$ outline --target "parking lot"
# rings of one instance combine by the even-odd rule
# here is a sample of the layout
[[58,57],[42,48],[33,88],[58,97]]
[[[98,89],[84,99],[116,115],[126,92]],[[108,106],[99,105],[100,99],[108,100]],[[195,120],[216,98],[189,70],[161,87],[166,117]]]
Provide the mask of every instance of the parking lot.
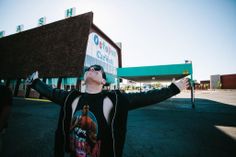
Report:
[[[236,156],[236,101],[235,99],[236,91],[196,91],[196,108],[192,110],[190,100],[190,93],[185,91],[180,94],[172,98],[161,103],[129,112],[128,125],[126,140],[123,156],[126,157],[168,157],[207,157],[212,156],[217,157]],[[4,148],[3,157],[49,157],[53,156],[54,132],[57,125],[57,120],[60,107],[51,102],[44,101],[28,100],[21,98],[14,98],[12,113],[7,131],[4,137]]]

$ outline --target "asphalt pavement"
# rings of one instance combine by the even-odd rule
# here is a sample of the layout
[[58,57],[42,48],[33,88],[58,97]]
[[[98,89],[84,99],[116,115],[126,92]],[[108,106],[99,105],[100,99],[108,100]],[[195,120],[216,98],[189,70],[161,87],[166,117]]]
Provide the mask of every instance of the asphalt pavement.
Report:
[[[129,112],[128,125],[126,140],[123,156],[126,157],[212,157],[236,157],[236,106],[205,99],[196,99],[196,109],[191,109],[190,99],[186,98],[172,98],[161,103],[135,110]],[[53,157],[54,134],[57,124],[60,107],[54,103],[45,101],[26,100],[22,98],[14,98],[12,112],[9,122],[9,126],[4,137],[3,157]]]

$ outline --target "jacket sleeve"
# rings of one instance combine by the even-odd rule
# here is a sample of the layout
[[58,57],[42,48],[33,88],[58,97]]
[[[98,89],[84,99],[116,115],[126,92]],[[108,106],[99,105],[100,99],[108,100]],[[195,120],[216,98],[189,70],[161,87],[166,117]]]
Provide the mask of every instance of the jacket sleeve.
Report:
[[142,107],[150,105],[157,103],[158,103],[167,99],[179,93],[180,93],[180,91],[178,87],[172,83],[171,85],[166,88],[163,88],[159,90],[158,89],[147,91],[149,92],[131,93],[123,93],[123,94],[127,99],[129,101],[128,110],[136,109]]
[[40,80],[38,79],[36,79],[31,86],[31,88],[35,89],[36,91],[44,96],[55,103],[58,104],[62,105],[64,102],[69,93],[68,91],[67,93],[67,91],[54,88],[51,87],[46,84]]

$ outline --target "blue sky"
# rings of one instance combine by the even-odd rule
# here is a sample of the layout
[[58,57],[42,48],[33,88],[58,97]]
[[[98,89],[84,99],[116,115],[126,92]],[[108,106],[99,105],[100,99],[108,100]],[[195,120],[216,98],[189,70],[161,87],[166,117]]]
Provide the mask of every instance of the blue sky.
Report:
[[37,27],[37,22],[40,17],[46,16],[47,23],[51,23],[60,20],[64,19],[65,10],[72,7],[76,7],[76,15],[90,11],[94,11],[94,23],[115,42],[122,42],[123,56],[122,58],[124,67],[135,66],[160,65],[167,64],[176,64],[183,63],[187,59],[193,61],[194,79],[199,80],[209,79],[212,74],[229,74],[236,73],[236,62],[234,61],[236,57],[236,0],[137,0],[44,0],[0,0],[0,29],[5,31],[6,36],[15,33],[17,25],[23,24],[25,30]]

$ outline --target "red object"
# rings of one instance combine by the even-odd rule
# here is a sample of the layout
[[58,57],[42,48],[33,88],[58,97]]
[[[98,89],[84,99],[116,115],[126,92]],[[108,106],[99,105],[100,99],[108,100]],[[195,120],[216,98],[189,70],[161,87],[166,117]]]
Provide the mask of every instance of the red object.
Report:
[[236,74],[228,74],[226,75],[221,75],[221,79],[220,77],[221,81],[221,85],[222,84],[221,88],[224,89],[236,89]]

